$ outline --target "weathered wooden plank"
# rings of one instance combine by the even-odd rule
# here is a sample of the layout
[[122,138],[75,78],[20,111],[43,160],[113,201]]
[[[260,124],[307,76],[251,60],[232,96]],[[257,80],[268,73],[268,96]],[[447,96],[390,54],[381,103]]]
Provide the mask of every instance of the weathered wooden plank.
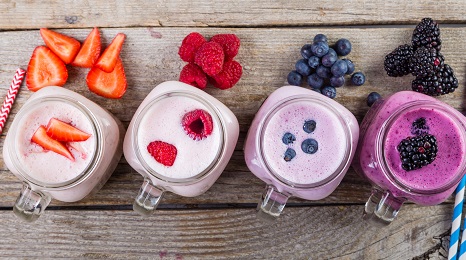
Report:
[[[409,88],[412,75],[401,78],[389,78],[383,70],[383,56],[400,44],[409,42],[412,28],[376,28],[358,29],[354,28],[286,29],[242,29],[196,28],[206,36],[228,32],[236,33],[242,40],[242,45],[238,59],[244,67],[244,74],[238,85],[226,92],[209,87],[207,91],[230,107],[239,119],[241,134],[235,153],[227,169],[208,193],[199,197],[185,199],[169,195],[163,203],[195,204],[200,203],[255,203],[263,188],[263,183],[252,175],[245,165],[241,150],[248,127],[255,113],[267,95],[277,88],[285,84],[287,73],[294,68],[294,63],[299,57],[299,48],[317,33],[327,33],[332,43],[343,36],[353,41],[353,51],[349,56],[355,63],[357,69],[367,74],[367,83],[361,87],[348,86],[338,89],[337,100],[351,110],[360,121],[367,110],[364,97],[373,90],[385,95]],[[104,43],[108,44],[117,32],[124,32],[128,35],[122,54],[129,85],[128,91],[121,100],[110,100],[99,97],[89,92],[86,87],[85,78],[87,69],[70,68],[67,87],[80,93],[111,111],[127,125],[139,104],[154,86],[166,80],[176,80],[184,63],[178,57],[177,50],[183,38],[193,29],[185,28],[118,28],[116,29],[103,29],[102,34]],[[10,83],[12,75],[18,66],[26,67],[33,49],[42,43],[38,30],[0,33],[0,97],[5,94]],[[87,205],[130,204],[142,179],[123,160],[105,188],[97,195],[81,203]],[[464,109],[464,77],[466,68],[461,57],[466,51],[466,46],[461,42],[466,36],[466,28],[442,28],[443,44],[442,51],[448,63],[455,69],[461,86],[455,93],[439,98],[458,109]],[[337,192],[319,203],[361,203],[365,201],[369,190],[369,185],[351,171]],[[17,180],[7,172],[0,154],[0,206],[11,206],[19,186]],[[13,118],[18,110],[31,94],[24,86],[1,138],[4,138]],[[90,29],[60,30],[83,41]],[[294,200],[300,203],[304,201]]]
[[49,1],[45,2],[23,1],[1,1],[0,8],[2,15],[0,19],[0,29],[36,29],[42,27],[60,28],[107,27],[164,26],[211,27],[221,27],[294,26],[353,25],[394,24],[417,23],[422,17],[433,17],[439,21],[451,23],[464,23],[465,6],[461,0],[449,0],[440,2],[432,0],[426,1],[418,0],[408,1],[398,0],[386,1],[380,0],[372,1],[350,0],[341,3],[329,0],[312,2],[304,1],[208,1],[204,0],[188,1],[125,1],[112,0],[108,1],[71,1],[59,2]]
[[410,259],[417,256],[427,256],[431,259],[443,259],[448,238],[451,206],[441,206],[425,208],[411,205],[404,208],[396,221],[387,227],[377,228],[370,226],[361,219],[362,206],[312,207],[288,208],[277,222],[270,224],[256,219],[254,209],[208,210],[163,210],[147,218],[140,217],[129,211],[49,211],[36,222],[32,224],[20,223],[10,212],[0,211],[0,218],[5,235],[0,237],[0,253],[3,257],[32,258],[71,257],[75,258],[176,259]]

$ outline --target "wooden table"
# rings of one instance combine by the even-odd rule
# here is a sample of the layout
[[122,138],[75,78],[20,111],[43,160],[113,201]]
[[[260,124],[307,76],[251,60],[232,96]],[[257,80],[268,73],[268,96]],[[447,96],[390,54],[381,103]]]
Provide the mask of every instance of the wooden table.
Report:
[[[438,98],[461,110],[465,107],[465,54],[466,50],[465,7],[463,0],[430,1],[417,0],[331,1],[225,1],[134,1],[108,1],[77,1],[37,3],[33,1],[0,1],[0,96],[5,95],[16,67],[26,68],[34,47],[43,44],[38,29],[42,27],[52,28],[83,41],[94,25],[100,28],[105,47],[119,31],[128,35],[121,55],[125,67],[129,88],[122,100],[105,99],[88,92],[85,81],[87,70],[69,67],[69,79],[65,87],[88,97],[113,113],[127,126],[137,107],[154,86],[166,80],[176,80],[184,64],[176,54],[182,40],[189,32],[197,31],[208,37],[221,33],[235,33],[241,38],[242,44],[237,60],[243,65],[244,71],[241,81],[233,89],[222,91],[209,87],[206,91],[230,107],[240,121],[240,137],[234,154],[225,171],[209,191],[199,197],[185,198],[167,193],[155,215],[145,218],[133,213],[131,204],[143,179],[122,159],[109,181],[98,194],[76,203],[52,202],[45,214],[35,223],[23,223],[13,216],[12,207],[21,186],[20,182],[8,171],[0,156],[0,223],[2,234],[0,238],[0,257],[37,258],[60,257],[103,258],[190,259],[194,258],[253,259],[444,259],[448,247],[452,200],[434,207],[421,207],[411,204],[405,205],[396,221],[387,227],[379,229],[368,226],[361,218],[365,201],[369,195],[370,184],[350,170],[334,194],[320,201],[290,200],[281,217],[273,224],[261,222],[255,215],[255,208],[265,185],[250,172],[244,163],[242,147],[250,122],[264,99],[272,92],[286,83],[286,76],[300,57],[299,49],[317,33],[325,33],[331,42],[343,37],[350,39],[354,48],[349,57],[356,63],[356,69],[366,73],[367,81],[363,87],[346,86],[338,90],[337,101],[353,112],[360,122],[368,108],[364,102],[368,93],[376,91],[383,95],[410,88],[412,76],[389,78],[383,70],[383,57],[400,44],[409,43],[414,26],[424,17],[432,17],[440,23],[443,43],[442,51],[447,61],[455,71],[461,86],[454,93]],[[23,86],[3,135],[4,139],[13,118],[32,93]]]

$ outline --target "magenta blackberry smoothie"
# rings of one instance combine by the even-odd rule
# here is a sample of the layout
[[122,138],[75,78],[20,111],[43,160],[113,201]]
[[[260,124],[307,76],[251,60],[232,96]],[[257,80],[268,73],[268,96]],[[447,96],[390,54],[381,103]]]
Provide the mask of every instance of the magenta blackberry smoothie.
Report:
[[123,129],[122,124],[107,111],[91,101],[80,95],[64,88],[51,86],[43,88],[32,95],[17,114],[8,132],[3,150],[5,163],[9,170],[23,182],[23,188],[13,209],[16,215],[28,221],[35,221],[47,206],[52,198],[66,202],[73,202],[81,200],[92,192],[98,191],[108,179],[115,168],[122,154]]
[[181,82],[169,81],[160,84],[153,89],[138,108],[128,128],[124,142],[124,152],[126,160],[134,169],[144,177],[143,185],[133,205],[134,210],[144,215],[152,213],[156,208],[164,192],[169,191],[179,195],[191,197],[200,195],[209,189],[220,175],[226,166],[234,150],[239,134],[239,125],[235,116],[226,106],[216,99],[203,91]]
[[[371,109],[363,120],[359,147],[353,164],[356,170],[368,178],[374,185],[373,193],[366,206],[366,217],[387,224],[394,219],[403,202],[409,200],[421,205],[436,205],[447,199],[453,192],[463,175],[466,166],[464,156],[466,152],[465,135],[465,119],[463,115],[448,105],[431,97],[411,91],[403,91],[392,95],[386,99],[377,102]],[[379,204],[382,199],[389,205]]]
[[359,132],[357,121],[348,110],[336,102],[320,94],[303,88],[292,86],[286,86],[277,90],[270,95],[258,111],[249,130],[245,144],[245,160],[251,172],[268,184],[262,201],[258,206],[259,214],[265,213],[273,217],[277,217],[283,209],[287,199],[291,196],[312,200],[321,199],[331,194],[342,180],[348,168],[355,150]]

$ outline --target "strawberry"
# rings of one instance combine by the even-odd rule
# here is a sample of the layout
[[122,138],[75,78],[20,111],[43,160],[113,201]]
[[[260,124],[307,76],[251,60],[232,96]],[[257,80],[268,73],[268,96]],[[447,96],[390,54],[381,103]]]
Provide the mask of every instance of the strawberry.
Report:
[[46,86],[63,86],[66,82],[68,77],[68,73],[65,65],[61,59],[56,55],[48,48],[44,46],[39,46],[35,48],[35,49],[30,60],[27,71],[26,76],[26,83],[28,88],[32,91],[36,91]]
[[51,118],[48,123],[46,130],[48,136],[55,140],[65,142],[75,142],[84,141],[88,139],[91,135],[84,132],[74,127],[69,124],[59,120],[55,118]]
[[114,69],[111,73],[107,73],[97,67],[93,67],[89,72],[86,79],[87,84],[89,89],[93,92],[103,97],[116,99],[121,98],[126,91],[127,87],[127,83],[123,65],[120,58],[118,58]]
[[64,144],[58,141],[53,139],[47,135],[46,129],[44,126],[40,126],[35,132],[33,136],[32,137],[31,141],[41,146],[43,149],[52,151],[56,153],[64,156],[72,161],[74,161],[75,160],[73,156],[70,151],[66,148]]
[[205,73],[210,76],[213,76],[217,74],[222,70],[224,61],[224,54],[222,46],[215,42],[206,42],[198,49],[195,55],[195,63],[200,66]]
[[171,144],[161,141],[152,141],[147,147],[148,151],[156,161],[164,165],[165,166],[171,166],[173,165],[177,155],[177,150],[175,146]]
[[240,45],[240,39],[234,34],[217,34],[211,38],[211,41],[219,43],[222,47],[225,54],[225,61],[232,60],[238,53]]
[[96,26],[87,37],[83,43],[81,48],[78,53],[71,65],[80,67],[91,68],[95,63],[99,57],[101,51],[101,47],[100,32]]
[[122,33],[118,33],[112,41],[110,45],[106,48],[100,57],[97,61],[95,65],[97,67],[103,71],[109,73],[113,71],[119,58],[119,55],[124,41],[126,37],[126,35]]
[[200,89],[205,89],[207,84],[207,77],[200,67],[193,63],[187,63],[189,64],[185,65],[180,73],[179,81],[189,84]]
[[213,85],[218,88],[224,90],[232,87],[238,82],[242,75],[242,66],[237,62],[233,60],[225,62],[224,66],[222,71],[216,75],[212,77],[213,81]]
[[195,53],[196,53],[200,46],[201,47],[206,41],[206,39],[200,34],[196,32],[191,32],[193,33],[188,34],[183,40],[178,53],[180,57],[183,61],[190,62],[194,62]]
[[40,33],[46,45],[66,64],[68,64],[72,62],[78,53],[80,49],[80,43],[76,39],[45,28],[41,28]]
[[201,109],[197,109],[189,112],[184,115],[182,119],[182,125],[184,130],[188,136],[195,140],[201,140],[205,138],[211,134],[213,130],[213,123],[211,115],[206,111]]

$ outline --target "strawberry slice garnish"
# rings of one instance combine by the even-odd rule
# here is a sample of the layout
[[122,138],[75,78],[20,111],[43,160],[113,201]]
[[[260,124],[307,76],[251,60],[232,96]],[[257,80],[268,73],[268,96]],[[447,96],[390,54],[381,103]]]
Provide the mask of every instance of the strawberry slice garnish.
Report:
[[121,98],[125,92],[127,87],[127,83],[123,65],[121,59],[117,59],[115,67],[113,71],[109,73],[107,73],[97,67],[93,67],[89,72],[86,79],[88,87],[91,91],[103,97],[116,99],[117,98]]
[[126,35],[122,33],[118,33],[112,41],[110,45],[106,48],[96,63],[95,66],[99,68],[105,72],[109,73],[113,71],[119,58],[119,55],[124,41],[126,37]]
[[58,141],[53,139],[47,135],[46,129],[44,126],[40,126],[36,131],[32,137],[31,141],[41,146],[43,149],[52,151],[63,156],[64,156],[72,161],[76,161],[75,160],[73,156],[70,151],[66,148],[64,144]]
[[61,59],[56,55],[48,48],[44,46],[38,46],[34,51],[30,60],[27,71],[26,76],[26,83],[28,88],[32,91],[36,91],[46,86],[62,86],[65,84],[68,77],[68,73],[65,65]]
[[40,29],[40,33],[46,45],[66,64],[68,64],[72,62],[78,53],[80,49],[80,43],[76,39],[45,28]]
[[91,135],[80,130],[74,127],[69,124],[59,120],[55,118],[51,118],[49,121],[46,129],[47,135],[55,140],[65,142],[75,142],[84,141],[88,139]]
[[171,144],[161,141],[152,141],[147,147],[148,151],[156,161],[164,165],[165,166],[171,166],[173,165],[177,155],[177,150],[175,146]]
[[87,37],[83,43],[81,48],[78,53],[71,65],[80,67],[91,68],[95,63],[99,57],[101,51],[101,47],[100,32],[96,26]]

